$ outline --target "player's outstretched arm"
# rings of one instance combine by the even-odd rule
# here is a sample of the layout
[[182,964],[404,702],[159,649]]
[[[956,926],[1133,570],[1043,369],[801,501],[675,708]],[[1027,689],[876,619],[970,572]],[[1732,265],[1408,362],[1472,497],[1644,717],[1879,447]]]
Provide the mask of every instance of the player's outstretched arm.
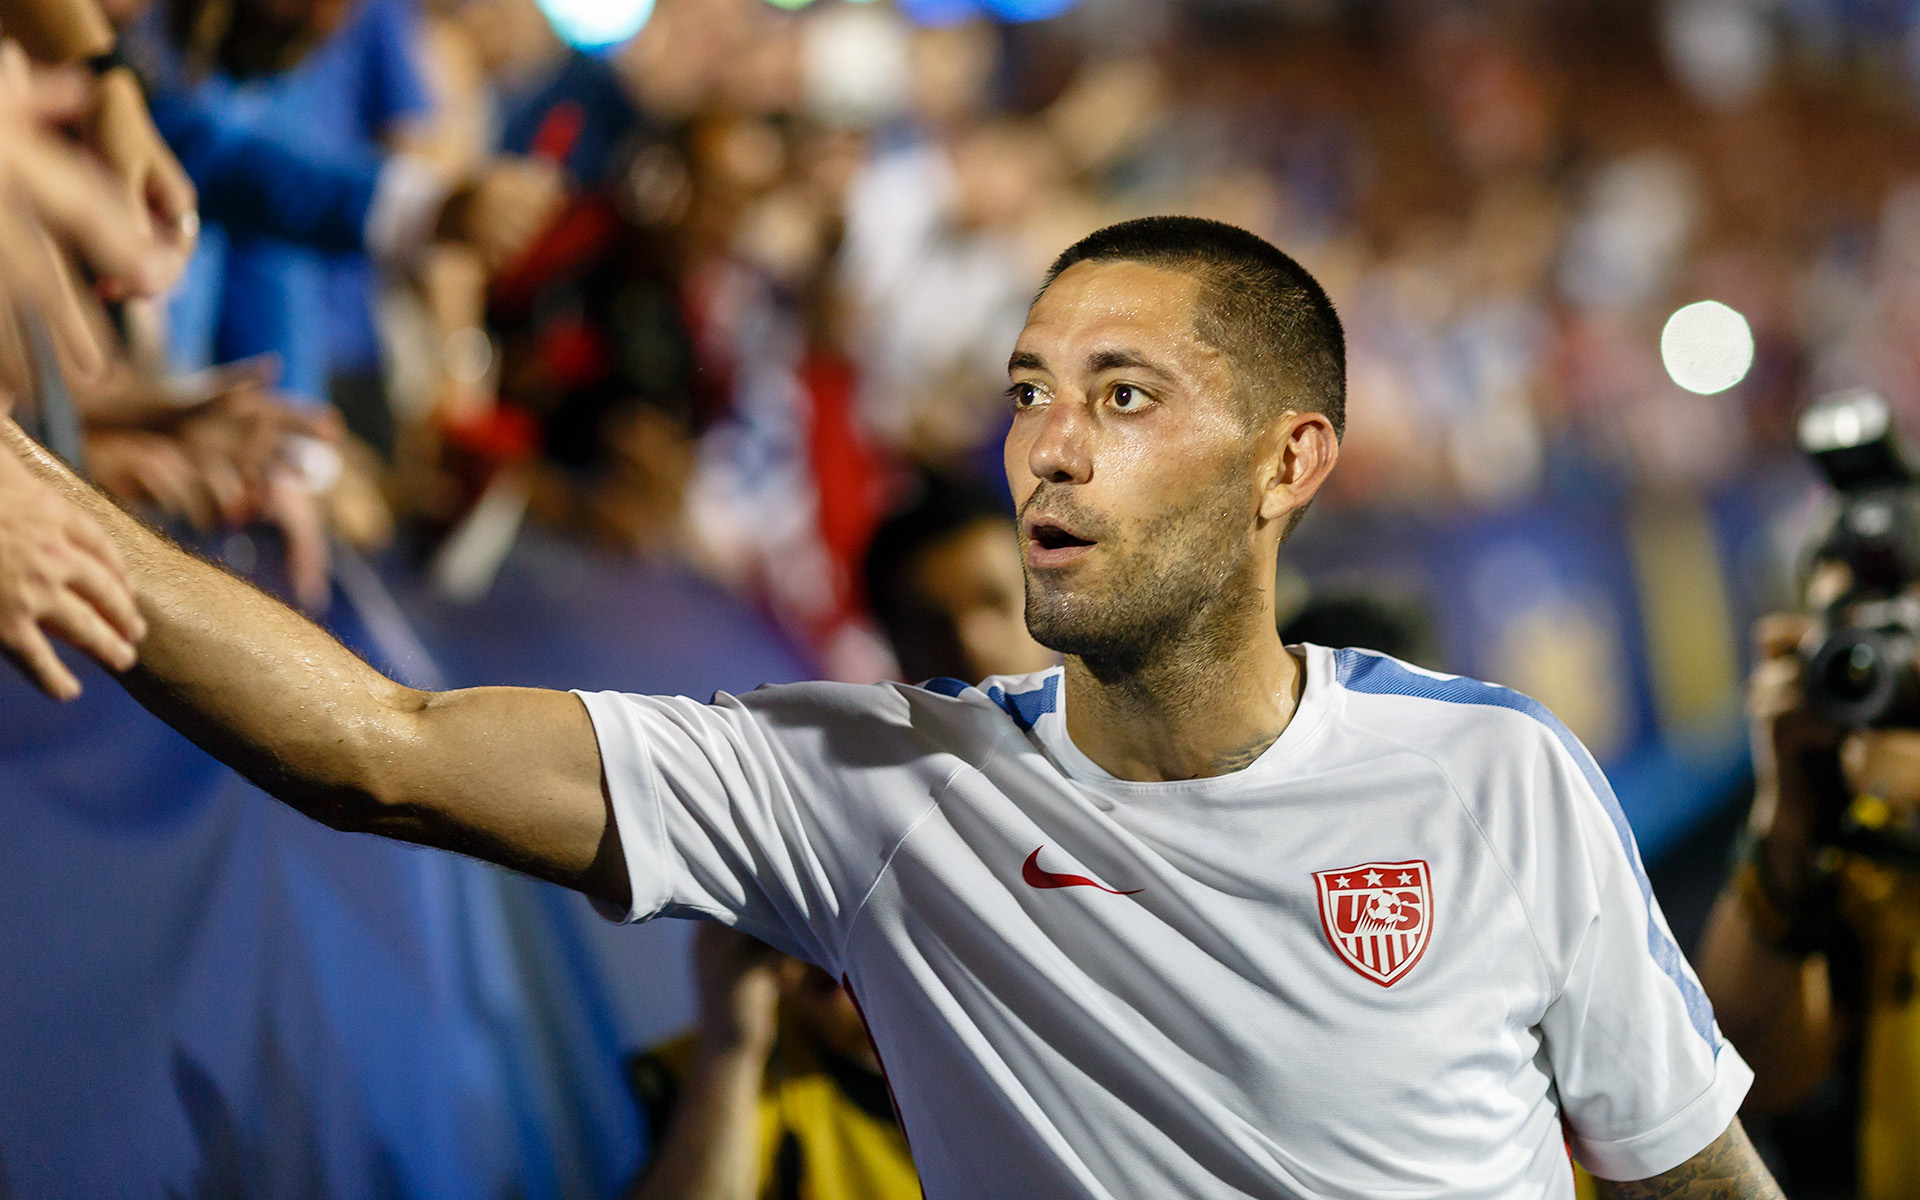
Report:
[[1692,1159],[1665,1173],[1640,1181],[1602,1183],[1603,1190],[1617,1200],[1784,1200],[1783,1194],[1735,1118],[1726,1131]]
[[124,559],[148,633],[139,645],[139,665],[121,677],[129,692],[181,732],[282,801],[336,828],[370,832],[467,853],[554,881],[624,907],[631,890],[602,786],[597,742],[584,706],[572,695],[541,690],[490,688],[435,694],[406,688],[384,677],[295,611],[152,532],[65,469],[10,421],[0,417],[0,453],[12,454],[97,521]]

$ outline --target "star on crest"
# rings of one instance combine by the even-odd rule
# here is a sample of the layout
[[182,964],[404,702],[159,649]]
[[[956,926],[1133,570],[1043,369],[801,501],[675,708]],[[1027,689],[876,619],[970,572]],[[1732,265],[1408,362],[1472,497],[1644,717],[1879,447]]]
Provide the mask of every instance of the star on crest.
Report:
[[1379,872],[1369,870],[1365,876],[1365,881],[1368,886],[1379,886],[1382,881],[1382,877]]
[[1413,874],[1409,872],[1401,872],[1399,876],[1399,883],[1403,885],[1410,885],[1414,880]]

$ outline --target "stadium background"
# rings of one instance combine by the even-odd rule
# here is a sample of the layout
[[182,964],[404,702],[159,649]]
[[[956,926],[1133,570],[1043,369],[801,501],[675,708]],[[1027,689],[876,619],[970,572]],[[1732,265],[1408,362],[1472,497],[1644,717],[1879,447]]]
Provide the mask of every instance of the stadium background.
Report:
[[[1606,764],[1685,943],[1720,877],[1720,847],[1748,786],[1739,696],[1750,619],[1783,603],[1821,496],[1790,441],[1796,406],[1833,387],[1873,386],[1908,420],[1920,404],[1920,7],[1888,0],[1436,3],[884,0],[551,2],[553,42],[529,0],[368,1],[283,89],[238,88],[219,102],[296,131],[432,113],[456,155],[531,150],[566,161],[577,197],[556,231],[494,286],[491,345],[476,367],[421,349],[419,302],[350,259],[258,257],[212,238],[171,307],[171,364],[180,371],[270,348],[290,403],[338,403],[382,465],[398,533],[337,554],[327,624],[374,660],[418,685],[509,683],[698,694],[804,677],[885,678],[892,669],[856,586],[862,543],[916,467],[994,478],[1005,351],[1048,254],[1103,221],[1156,210],[1216,215],[1268,235],[1324,279],[1349,327],[1352,419],[1340,469],[1290,551],[1291,595],[1367,593],[1428,614],[1434,666],[1516,686],[1553,707]],[[577,897],[459,859],[332,833],[277,806],[159,725],[95,671],[80,702],[55,707],[6,673],[0,700],[0,1196],[609,1196],[645,1151],[619,1056],[684,1024],[691,1012],[682,928],[605,926]],[[686,326],[647,410],[667,414],[616,457],[664,498],[617,550],[541,513],[532,473],[609,470],[594,415],[652,297]],[[1751,363],[1737,383],[1703,394],[1673,381],[1660,348],[1670,314],[1703,298],[1730,305],[1751,329]],[[272,586],[283,581],[274,534],[254,529],[202,535],[198,545]],[[239,330],[211,315],[249,270],[272,276]],[[452,59],[443,41],[461,30],[478,48]],[[375,402],[349,385],[373,371]]]

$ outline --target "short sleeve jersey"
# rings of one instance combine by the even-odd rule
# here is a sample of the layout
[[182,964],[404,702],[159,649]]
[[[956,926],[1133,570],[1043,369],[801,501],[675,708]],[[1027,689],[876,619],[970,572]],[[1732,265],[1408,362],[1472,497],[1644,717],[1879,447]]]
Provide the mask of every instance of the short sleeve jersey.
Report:
[[1684,1163],[1726,1129],[1750,1083],[1654,902],[1628,826],[1593,758],[1542,706],[1510,690],[1424,671],[1368,652],[1304,646],[1304,694],[1284,734],[1245,770],[1192,781],[1145,783],[1114,779],[1074,747],[1066,732],[1062,670],[968,685],[788,685],[712,701],[586,694],[634,893],[631,920],[666,915],[720,919],[843,977],[863,1006],[930,1200],[1087,1197],[1571,1198],[1569,1150],[1597,1176],[1642,1179]]

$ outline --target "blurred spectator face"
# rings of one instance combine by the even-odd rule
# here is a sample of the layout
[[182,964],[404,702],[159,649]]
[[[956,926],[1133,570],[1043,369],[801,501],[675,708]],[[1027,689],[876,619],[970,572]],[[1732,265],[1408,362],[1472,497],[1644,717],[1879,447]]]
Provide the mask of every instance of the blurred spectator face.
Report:
[[787,171],[789,160],[788,146],[777,128],[768,121],[721,115],[698,123],[690,139],[691,167],[696,199],[690,215],[698,239],[717,247],[730,247],[749,204],[778,184]]
[[175,0],[170,24],[190,41],[193,53],[239,79],[253,79],[290,69],[343,24],[352,7],[351,0],[234,0],[230,5],[219,0]]
[[100,10],[109,22],[117,28],[124,27],[145,12],[151,5],[151,0],[101,0]]
[[644,548],[666,541],[676,527],[693,465],[693,442],[681,420],[650,405],[639,405],[607,429],[608,454],[612,470],[612,484],[599,489],[601,514],[619,531],[622,544]]
[[1259,440],[1249,428],[1231,361],[1195,333],[1196,277],[1133,262],[1079,263],[1060,275],[1034,305],[1010,363],[1015,416],[1005,444],[1005,466],[1024,534],[1028,625],[1037,640],[1062,653],[1130,657],[1149,655],[1171,630],[1188,629],[1203,615],[1254,602],[1264,585],[1251,542],[1258,502],[1254,465]]
[[998,62],[998,48],[992,28],[981,21],[946,27],[923,29],[916,34],[910,53],[913,88],[912,105],[917,116],[930,128],[943,131],[967,124],[986,107],[992,78]]
[[1048,187],[1056,181],[1058,153],[1052,141],[1034,123],[996,122],[963,137],[954,149],[953,159],[956,181],[955,211],[960,225],[972,229],[1000,230],[1014,227],[1030,214]]
[[768,11],[763,4],[757,19],[749,23],[750,34],[733,54],[724,59],[720,86],[722,103],[735,111],[754,114],[789,113],[799,106],[802,93],[802,44],[800,23],[788,15]]
[[742,257],[785,286],[800,290],[822,269],[829,252],[832,213],[813,190],[789,185],[769,194],[747,211],[738,230],[737,249]]
[[268,11],[290,28],[300,30],[315,38],[324,38],[340,27],[351,7],[350,0],[272,0]]
[[747,37],[748,10],[734,0],[659,0],[647,24],[617,55],[614,61],[628,89],[647,111],[665,120],[687,118],[712,101],[725,66]]
[[602,411],[598,399],[590,395],[571,397],[547,420],[547,456],[560,470],[543,477],[551,487],[536,497],[536,509],[546,521],[618,553],[645,553],[671,549],[677,537],[686,488],[693,469],[693,442],[682,416],[668,413],[651,403],[629,402],[612,404],[612,411]]
[[1549,84],[1521,51],[1491,26],[1457,14],[1435,22],[1419,42],[1422,71],[1438,102],[1461,160],[1478,171],[1490,173],[1540,163],[1552,145],[1553,117]]
[[956,677],[973,682],[992,675],[1016,675],[1046,669],[1055,659],[1026,629],[1019,543],[1011,521],[984,518],[930,543],[906,565],[909,595],[919,617],[913,628],[894,631],[897,653],[909,678]]
[[454,10],[454,18],[469,38],[486,74],[492,77],[511,72],[517,63],[543,60],[559,48],[559,41],[535,0],[465,0]]
[[1111,164],[1165,117],[1170,99],[1166,82],[1157,64],[1145,57],[1090,63],[1044,116],[1060,146],[1078,169],[1092,173]]

